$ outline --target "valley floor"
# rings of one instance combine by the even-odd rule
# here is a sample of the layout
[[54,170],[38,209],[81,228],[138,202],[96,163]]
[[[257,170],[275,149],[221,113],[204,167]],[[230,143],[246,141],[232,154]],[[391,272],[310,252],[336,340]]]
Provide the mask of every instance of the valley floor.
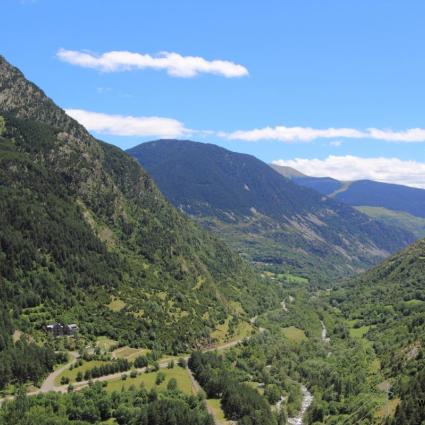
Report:
[[[387,378],[380,360],[368,336],[374,327],[353,319],[348,320],[338,307],[332,306],[332,291],[324,289],[311,290],[305,281],[284,283],[285,295],[280,303],[280,307],[251,318],[249,335],[244,329],[229,340],[218,343],[203,349],[203,354],[223,353],[222,372],[234,374],[268,400],[274,413],[287,418],[278,423],[294,425],[321,424],[370,425],[391,423],[401,399],[390,396],[391,388],[395,381]],[[142,386],[148,390],[166,391],[168,381],[176,379],[179,390],[188,395],[207,394],[205,406],[217,425],[225,425],[236,423],[223,411],[223,400],[216,396],[208,394],[209,390],[199,383],[190,369],[176,365],[180,361],[188,362],[190,355],[168,356],[158,359],[156,370],[146,367],[134,367],[129,370],[89,379],[76,380],[77,373],[108,362],[104,361],[88,361],[82,366],[75,366],[80,359],[78,352],[69,352],[70,362],[59,367],[46,378],[39,389],[28,392],[29,397],[49,392],[67,393],[71,384],[74,391],[79,392],[96,382],[103,383],[107,393],[127,391]],[[97,344],[107,351],[112,349],[110,359],[127,359],[133,361],[139,356],[147,354],[148,350],[127,347],[113,348],[114,341],[99,337]],[[159,371],[163,376],[161,383],[156,382]],[[0,404],[14,397],[8,396],[0,400]],[[70,383],[62,383],[62,378],[67,378]]]

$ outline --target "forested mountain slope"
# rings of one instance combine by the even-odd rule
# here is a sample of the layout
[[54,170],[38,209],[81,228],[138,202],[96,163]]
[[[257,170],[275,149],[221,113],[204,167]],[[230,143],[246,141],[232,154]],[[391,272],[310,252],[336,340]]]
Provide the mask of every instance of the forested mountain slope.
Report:
[[334,290],[332,296],[332,304],[342,311],[345,317],[354,322],[354,326],[365,334],[365,338],[371,342],[381,364],[381,368],[392,388],[390,396],[396,401],[401,400],[394,420],[395,424],[412,425],[421,424],[425,417],[424,399],[425,395],[424,379],[425,361],[424,353],[425,345],[425,240],[420,240],[413,245],[341,288]]
[[[275,288],[262,282],[241,259],[213,236],[200,228],[166,201],[153,182],[136,161],[117,148],[94,139],[85,129],[68,116],[17,70],[0,57],[0,291],[2,313],[11,323],[0,337],[0,349],[12,347],[11,334],[15,328],[41,336],[43,326],[50,321],[77,323],[83,336],[105,335],[121,343],[178,353],[209,342],[211,331],[226,320],[235,328],[240,320],[247,320],[264,307],[277,302]],[[26,313],[30,308],[37,309],[37,314]]]
[[323,197],[315,191],[304,188],[281,176],[266,164],[252,156],[232,152],[214,145],[180,140],[162,140],[142,144],[127,151],[145,167],[168,199],[177,207],[194,217],[207,228],[212,229],[252,261],[265,265],[318,277],[344,275],[370,266],[391,253],[396,251],[413,241],[413,235],[396,227],[389,227],[371,219],[352,208]]

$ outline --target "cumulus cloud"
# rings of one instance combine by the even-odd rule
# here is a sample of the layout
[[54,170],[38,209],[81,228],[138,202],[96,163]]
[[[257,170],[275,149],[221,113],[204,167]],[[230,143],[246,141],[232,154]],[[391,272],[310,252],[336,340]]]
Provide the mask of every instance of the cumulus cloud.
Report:
[[373,128],[362,130],[350,128],[337,128],[317,129],[309,127],[295,127],[278,126],[274,127],[266,127],[249,130],[239,130],[232,132],[220,132],[219,136],[233,140],[253,141],[268,140],[274,140],[288,143],[295,142],[310,142],[317,139],[332,139],[336,138],[353,139],[371,139],[395,142],[414,143],[425,142],[425,129],[417,128],[409,129],[402,131],[397,131]]
[[57,53],[57,57],[61,60],[68,63],[82,67],[95,69],[106,72],[113,72],[149,69],[162,70],[166,70],[169,75],[176,77],[182,77],[187,78],[196,76],[203,73],[219,75],[229,78],[248,76],[248,71],[244,66],[229,61],[221,60],[209,60],[196,56],[183,56],[177,53],[171,52],[161,52],[155,55],[145,54],[126,51],[112,51],[97,55],[88,52],[60,49]]
[[370,138],[375,139],[391,141],[398,142],[409,142],[407,143],[424,142],[425,140],[425,129],[417,128],[408,129],[404,131],[381,130],[381,129],[372,128],[368,130],[368,135],[370,135]]
[[220,133],[225,137],[230,139],[250,141],[269,140],[274,140],[286,142],[295,142],[297,141],[306,142],[321,138],[361,138],[364,134],[360,131],[355,129],[345,128],[316,129],[308,127],[292,127],[279,126],[275,127],[267,127],[250,130],[240,130],[229,133]]
[[104,134],[123,136],[136,136],[175,137],[179,137],[184,135],[189,132],[182,123],[174,119],[152,116],[148,117],[142,116],[132,116],[112,115],[88,111],[80,109],[66,109],[66,113],[76,120],[89,130],[99,133]]
[[339,180],[351,180],[367,179],[390,183],[401,184],[425,189],[425,163],[414,161],[404,161],[397,158],[389,158],[383,157],[367,158],[348,155],[346,156],[330,156],[325,159],[312,159],[298,158],[290,160],[279,160],[273,161],[273,164],[292,167],[307,175],[319,177],[332,177]]

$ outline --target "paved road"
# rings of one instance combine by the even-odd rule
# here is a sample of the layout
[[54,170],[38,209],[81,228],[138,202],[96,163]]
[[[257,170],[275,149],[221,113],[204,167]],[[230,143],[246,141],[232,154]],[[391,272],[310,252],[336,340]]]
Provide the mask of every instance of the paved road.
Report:
[[[50,391],[64,393],[68,391],[69,385],[62,385],[56,386],[55,381],[58,376],[78,360],[79,356],[78,352],[68,352],[73,359],[65,365],[57,369],[49,375],[38,390],[27,393],[28,396],[33,396],[41,393],[45,393]],[[123,372],[107,375],[93,379],[90,381],[86,380],[72,384],[75,390],[78,391],[87,386],[91,382],[101,382],[113,380],[122,377]],[[235,346],[245,339],[249,339],[249,337],[232,341],[208,348],[202,351],[206,352],[218,350],[218,351],[228,349]],[[0,405],[7,400],[13,400],[15,396],[9,396],[0,399]],[[168,367],[169,360],[158,363],[160,368]],[[140,368],[135,370],[141,374],[146,371],[146,368]],[[182,359],[188,360],[190,356],[186,356]]]
[[78,360],[79,356],[80,355],[76,352],[69,352],[69,355],[73,358],[70,362],[63,366],[59,368],[50,374],[43,383],[40,389],[35,393],[45,393],[51,391],[55,391],[56,387],[55,382],[56,378],[63,372],[68,369],[73,364]]
[[[55,380],[63,371],[67,370],[70,366],[76,362],[80,355],[76,352],[67,352],[72,357],[71,361],[56,370],[50,374],[48,376],[43,383],[40,389],[33,391],[27,393],[28,396],[33,396],[41,393],[45,393],[50,391],[61,392],[67,392],[67,386],[63,386],[57,387],[55,384]],[[4,402],[8,400],[13,400],[15,396],[7,396],[9,397],[0,398],[0,406]]]

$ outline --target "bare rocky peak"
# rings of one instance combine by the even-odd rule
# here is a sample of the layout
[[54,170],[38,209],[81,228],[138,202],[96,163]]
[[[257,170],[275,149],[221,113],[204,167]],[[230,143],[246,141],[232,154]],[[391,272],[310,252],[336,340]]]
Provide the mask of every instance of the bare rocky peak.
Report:
[[10,113],[19,118],[31,119],[42,122],[61,129],[67,133],[84,141],[89,142],[91,137],[87,131],[53,102],[46,94],[35,85],[27,80],[21,71],[17,68],[8,63],[4,57],[0,55],[0,112],[6,113]]

